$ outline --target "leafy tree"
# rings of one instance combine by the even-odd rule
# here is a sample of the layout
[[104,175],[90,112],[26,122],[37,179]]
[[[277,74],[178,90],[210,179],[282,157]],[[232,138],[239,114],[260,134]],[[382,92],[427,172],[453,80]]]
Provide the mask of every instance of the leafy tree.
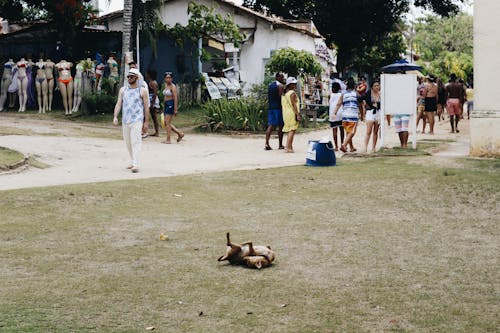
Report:
[[316,75],[321,73],[322,68],[313,55],[309,52],[301,50],[296,50],[292,48],[283,48],[273,53],[267,65],[266,66],[268,71],[272,73],[277,72],[287,73],[288,75],[297,77],[300,74],[305,74]]
[[[244,36],[240,31],[238,26],[234,22],[231,16],[228,15],[225,17],[220,14],[215,12],[214,8],[210,8],[202,4],[197,4],[194,2],[189,2],[187,13],[190,15],[187,26],[183,26],[178,23],[172,27],[164,27],[164,32],[173,39],[178,46],[182,48],[186,43],[190,43],[196,45],[199,39],[205,36],[212,36],[224,41],[233,43],[237,47],[242,43]],[[206,53],[198,54],[198,48],[193,48],[190,56],[192,64],[191,68],[195,68],[194,63],[200,56],[202,61],[210,60],[211,55]]]
[[321,34],[326,38],[328,43],[334,44],[338,49],[337,61],[339,70],[343,70],[352,64],[354,59],[362,57],[364,51],[374,46],[390,34],[394,32],[404,13],[408,12],[411,1],[417,6],[431,10],[441,15],[447,15],[456,13],[460,10],[457,4],[465,0],[331,0],[327,1],[323,0],[245,0],[244,5],[255,10],[269,12],[285,18],[308,18],[313,20]]
[[213,36],[225,41],[234,43],[238,47],[242,42],[245,36],[240,31],[238,26],[234,22],[230,15],[224,17],[220,14],[215,12],[214,8],[210,8],[202,4],[197,4],[194,2],[189,2],[187,13],[190,15],[187,26],[183,26],[178,23],[172,27],[166,27],[165,32],[174,39],[177,45],[182,46],[187,42],[195,43],[204,36]]
[[396,32],[392,32],[380,39],[371,46],[364,46],[357,48],[357,52],[354,53],[352,62],[353,68],[357,70],[358,73],[371,73],[390,63],[392,63],[400,59],[406,48],[402,35]]
[[463,78],[468,78],[472,76],[473,66],[473,17],[466,14],[462,14],[451,17],[428,16],[418,21],[416,25],[416,33],[413,40],[416,52],[420,55],[419,63],[423,66],[426,71],[444,79],[448,78],[452,72]]

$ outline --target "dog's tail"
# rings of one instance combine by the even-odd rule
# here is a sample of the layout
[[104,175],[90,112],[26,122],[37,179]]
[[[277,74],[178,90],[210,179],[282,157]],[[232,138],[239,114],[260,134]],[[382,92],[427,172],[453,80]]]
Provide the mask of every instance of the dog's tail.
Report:
[[226,235],[227,241],[227,245],[230,246],[231,246],[230,235],[230,234],[228,231]]

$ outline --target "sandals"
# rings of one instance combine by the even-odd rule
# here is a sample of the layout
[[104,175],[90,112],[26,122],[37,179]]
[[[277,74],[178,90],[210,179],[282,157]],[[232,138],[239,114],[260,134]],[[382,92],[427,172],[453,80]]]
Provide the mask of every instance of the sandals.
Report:
[[177,139],[177,142],[180,142],[184,136],[186,134],[182,133],[180,134],[179,135]]
[[265,148],[263,148],[267,151],[272,150],[272,149],[269,145],[265,145]]

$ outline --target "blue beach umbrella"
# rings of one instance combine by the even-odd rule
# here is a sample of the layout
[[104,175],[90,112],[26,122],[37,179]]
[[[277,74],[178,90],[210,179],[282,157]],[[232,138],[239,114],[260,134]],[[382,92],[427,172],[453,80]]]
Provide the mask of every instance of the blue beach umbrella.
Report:
[[413,63],[409,63],[406,59],[401,59],[394,63],[383,67],[381,69],[383,73],[395,73],[416,70],[421,71],[422,67],[418,65]]

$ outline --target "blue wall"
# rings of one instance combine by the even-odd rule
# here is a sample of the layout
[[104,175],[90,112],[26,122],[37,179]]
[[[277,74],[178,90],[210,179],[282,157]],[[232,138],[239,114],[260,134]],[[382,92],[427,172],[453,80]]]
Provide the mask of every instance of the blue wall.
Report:
[[[157,80],[159,83],[163,82],[163,77],[165,72],[168,71],[173,73],[174,81],[178,83],[185,82],[191,82],[192,79],[198,78],[198,64],[197,59],[191,59],[190,54],[196,54],[190,50],[196,51],[197,45],[187,42],[183,49],[176,46],[173,40],[166,36],[161,36],[157,42],[157,54],[155,59],[153,56],[152,48],[148,45],[148,41],[143,38],[141,41],[140,62],[140,68],[142,73],[145,74],[148,69],[153,69],[157,71],[158,75]],[[193,64],[195,69],[195,73],[193,76]]]

